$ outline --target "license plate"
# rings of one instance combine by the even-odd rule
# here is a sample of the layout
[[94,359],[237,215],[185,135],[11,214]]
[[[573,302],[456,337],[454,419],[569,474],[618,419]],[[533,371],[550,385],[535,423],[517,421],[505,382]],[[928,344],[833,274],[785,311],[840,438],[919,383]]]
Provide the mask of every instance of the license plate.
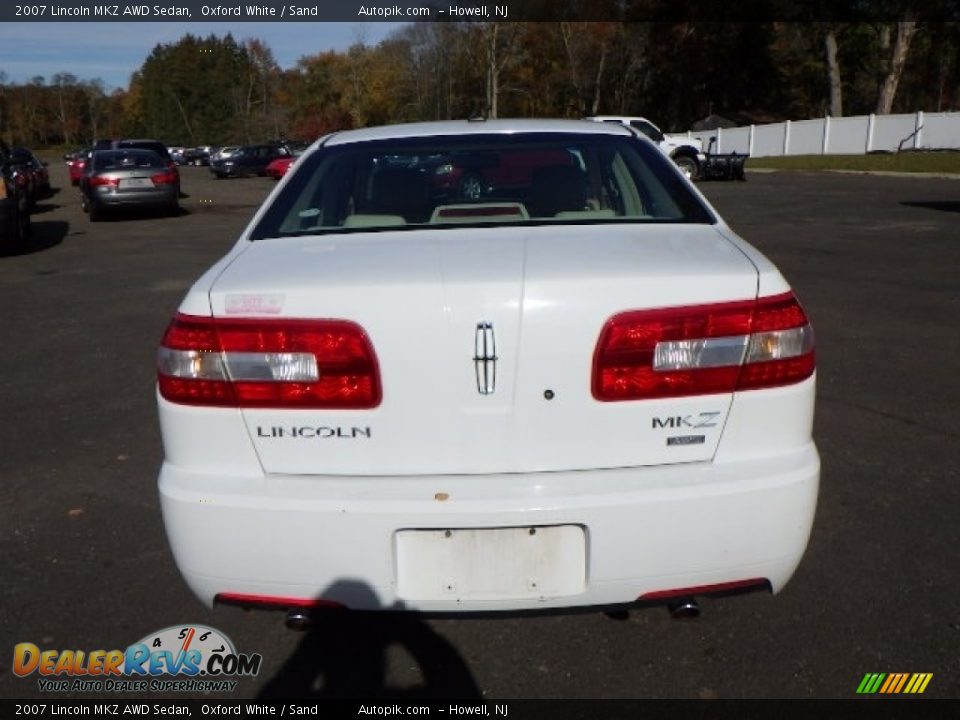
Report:
[[153,183],[151,179],[147,178],[128,178],[124,179],[121,179],[118,186],[123,189],[132,188],[138,188],[153,187]]
[[404,530],[396,533],[398,597],[413,600],[501,600],[562,597],[582,593],[585,586],[586,560],[584,530],[578,525],[513,528],[426,530]]

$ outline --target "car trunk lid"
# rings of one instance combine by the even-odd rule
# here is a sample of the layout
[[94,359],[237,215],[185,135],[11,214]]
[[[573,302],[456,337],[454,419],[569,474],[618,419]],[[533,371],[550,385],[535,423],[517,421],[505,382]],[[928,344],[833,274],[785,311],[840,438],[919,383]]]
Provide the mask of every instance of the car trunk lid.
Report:
[[269,473],[379,475],[501,473],[621,467],[710,460],[716,449],[733,393],[601,403],[591,393],[594,354],[602,328],[611,317],[623,311],[754,299],[757,292],[757,268],[711,225],[549,225],[529,227],[461,228],[419,232],[397,231],[272,239],[253,242],[217,279],[209,295],[214,316],[350,320],[364,328],[377,355],[383,395],[379,407],[364,410],[242,409],[243,417],[264,468]]

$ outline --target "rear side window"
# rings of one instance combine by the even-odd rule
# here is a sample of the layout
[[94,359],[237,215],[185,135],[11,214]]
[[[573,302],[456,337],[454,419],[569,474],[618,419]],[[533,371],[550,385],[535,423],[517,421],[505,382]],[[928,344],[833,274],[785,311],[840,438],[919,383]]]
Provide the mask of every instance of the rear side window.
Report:
[[646,223],[711,223],[715,220],[680,177],[659,150],[631,137],[590,134],[529,134],[525,135],[453,136],[390,142],[364,142],[321,149],[296,163],[294,174],[252,232],[252,239],[386,229],[438,229],[476,225],[627,222]]

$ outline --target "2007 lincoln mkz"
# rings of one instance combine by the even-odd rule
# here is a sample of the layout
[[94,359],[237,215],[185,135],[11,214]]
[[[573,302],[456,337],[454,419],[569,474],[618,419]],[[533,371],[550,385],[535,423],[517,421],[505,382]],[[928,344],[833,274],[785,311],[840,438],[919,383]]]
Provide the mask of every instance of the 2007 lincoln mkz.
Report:
[[804,554],[815,513],[820,464],[811,436],[815,377],[813,332],[798,299],[770,261],[734,233],[658,148],[626,127],[589,121],[499,120],[414,124],[340,132],[318,140],[266,200],[231,251],[204,274],[189,291],[163,337],[158,357],[158,402],[165,457],[159,479],[163,515],[173,554],[186,581],[203,602],[296,609],[331,607],[448,612],[507,611],[674,601],[734,590],[783,589]]

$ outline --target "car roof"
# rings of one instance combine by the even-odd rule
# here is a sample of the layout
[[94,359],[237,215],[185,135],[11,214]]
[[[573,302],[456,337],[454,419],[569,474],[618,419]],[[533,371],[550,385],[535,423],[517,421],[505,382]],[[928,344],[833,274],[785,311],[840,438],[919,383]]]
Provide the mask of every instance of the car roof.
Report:
[[331,146],[359,142],[411,138],[423,138],[435,136],[540,133],[596,134],[634,136],[622,126],[579,120],[553,119],[499,119],[495,120],[465,120],[413,123],[373,127],[339,132],[329,137],[324,145]]
[[597,116],[591,116],[585,119],[590,121],[613,122],[619,122],[642,121],[653,124],[650,120],[642,116],[599,115]]

